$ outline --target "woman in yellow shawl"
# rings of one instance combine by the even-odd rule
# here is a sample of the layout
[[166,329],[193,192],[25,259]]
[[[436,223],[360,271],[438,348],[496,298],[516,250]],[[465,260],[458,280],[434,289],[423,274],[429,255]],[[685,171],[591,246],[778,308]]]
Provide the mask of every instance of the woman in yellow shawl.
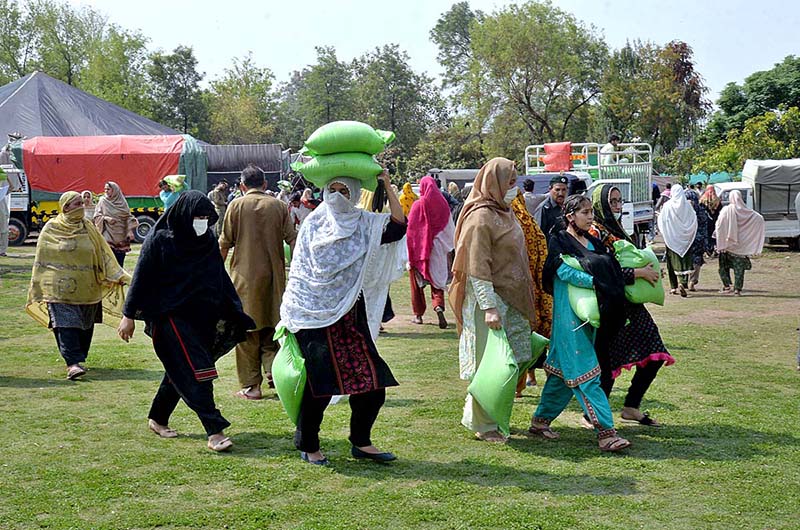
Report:
[[86,370],[82,363],[86,360],[91,342],[95,323],[103,322],[103,313],[112,319],[107,324],[117,326],[124,300],[122,285],[130,281],[130,275],[120,267],[111,249],[91,221],[85,219],[81,195],[73,190],[63,194],[59,201],[59,214],[46,224],[39,235],[26,308],[27,313],[39,323],[53,330],[59,350],[67,365],[67,378],[73,380],[84,375]]
[[410,212],[412,206],[415,201],[419,199],[419,195],[415,194],[410,183],[406,182],[403,186],[402,192],[399,197],[400,203],[403,209],[403,212],[407,219]]
[[[525,237],[529,266],[534,288],[534,307],[536,318],[536,323],[534,331],[545,337],[550,337],[553,317],[553,297],[544,290],[542,279],[544,266],[547,256],[547,241],[545,235],[533,219],[527,209],[523,194],[520,189],[517,195],[510,205],[521,228]],[[545,356],[542,355],[526,374],[521,374],[517,387],[517,397],[521,397],[521,393],[526,384],[526,379],[531,386],[536,385],[535,369],[543,366]]]

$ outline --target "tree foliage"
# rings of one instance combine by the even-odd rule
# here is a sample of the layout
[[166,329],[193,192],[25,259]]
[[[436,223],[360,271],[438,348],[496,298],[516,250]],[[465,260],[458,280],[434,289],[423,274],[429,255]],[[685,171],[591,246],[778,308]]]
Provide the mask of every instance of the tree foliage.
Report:
[[197,135],[205,124],[206,116],[206,106],[199,85],[205,74],[197,71],[197,61],[191,47],[177,46],[170,55],[159,51],[150,55],[150,63],[147,68],[153,104],[152,114],[157,121],[188,134]]
[[213,143],[232,144],[268,143],[275,133],[274,118],[277,104],[273,89],[274,76],[269,69],[257,67],[251,53],[241,59],[234,59],[232,68],[226,69],[222,77],[212,82],[208,98],[209,126],[209,140]]

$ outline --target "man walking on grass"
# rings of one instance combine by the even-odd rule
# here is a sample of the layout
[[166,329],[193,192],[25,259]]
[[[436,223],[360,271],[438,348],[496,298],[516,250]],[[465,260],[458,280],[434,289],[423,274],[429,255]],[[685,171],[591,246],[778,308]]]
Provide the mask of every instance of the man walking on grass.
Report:
[[237,373],[241,389],[235,395],[244,399],[258,400],[262,398],[263,373],[267,375],[267,382],[272,388],[271,365],[277,351],[277,345],[273,338],[275,327],[280,319],[279,311],[286,281],[285,272],[284,242],[293,247],[296,237],[296,232],[285,203],[265,194],[266,182],[263,172],[251,164],[241,172],[241,185],[245,192],[243,196],[229,204],[219,239],[219,243],[223,259],[227,259],[229,249],[234,248],[230,269],[230,276],[243,304],[243,310],[256,322],[256,329],[248,331],[247,339],[236,346]]

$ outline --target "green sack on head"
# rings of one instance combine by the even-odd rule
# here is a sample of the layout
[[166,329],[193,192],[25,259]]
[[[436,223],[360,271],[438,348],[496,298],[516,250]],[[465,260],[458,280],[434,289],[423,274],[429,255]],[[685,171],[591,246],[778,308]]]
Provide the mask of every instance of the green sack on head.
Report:
[[625,286],[626,297],[630,302],[639,304],[652,303],[664,306],[665,294],[660,271],[660,263],[652,248],[638,249],[631,242],[620,240],[613,244],[616,257],[622,267],[629,268],[640,268],[652,264],[655,271],[659,273],[659,278],[654,286],[642,278],[636,278],[634,284]]
[[285,327],[281,326],[276,331],[274,340],[279,340],[280,348],[272,364],[272,375],[276,391],[283,406],[292,422],[297,426],[304,390],[306,385],[307,375],[305,364],[305,360],[302,355],[296,337],[287,331]]
[[186,184],[185,183],[186,175],[167,175],[163,180],[169,184],[173,191],[181,191],[185,188]]
[[486,412],[498,425],[498,429],[503,435],[508,436],[510,432],[510,421],[519,370],[512,350],[504,330],[489,330],[483,357],[467,390]]
[[293,169],[302,173],[305,179],[311,182],[317,187],[321,188],[334,177],[350,177],[359,180],[363,189],[374,192],[377,187],[377,176],[384,170],[371,155],[362,153],[348,152],[342,153],[316,156],[307,163],[296,162],[291,165]]
[[374,155],[383,151],[386,145],[390,143],[396,138],[393,132],[377,130],[365,123],[354,121],[335,121],[319,127],[306,141],[302,153],[314,156],[350,152],[359,152]]
[[[584,322],[588,321],[590,325],[596,328],[600,327],[600,313],[597,298],[594,289],[578,287],[568,283],[568,296],[571,308],[578,318]],[[572,268],[582,271],[584,270],[577,259],[568,255],[561,255],[563,262]]]

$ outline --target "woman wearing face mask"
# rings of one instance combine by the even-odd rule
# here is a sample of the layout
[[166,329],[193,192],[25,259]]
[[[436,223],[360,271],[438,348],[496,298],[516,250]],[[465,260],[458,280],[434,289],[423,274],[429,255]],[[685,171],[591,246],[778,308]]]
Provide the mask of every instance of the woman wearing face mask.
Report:
[[307,377],[294,442],[304,461],[317,465],[328,465],[328,460],[320,451],[319,432],[325,410],[333,395],[348,395],[351,409],[350,429],[351,455],[356,458],[387,462],[395,459],[394,454],[376,449],[371,440],[371,429],[385,400],[385,388],[398,384],[387,365],[379,355],[375,344],[390,282],[396,278],[398,244],[406,233],[405,215],[397,197],[391,188],[388,175],[384,172],[378,178],[387,195],[391,214],[369,212],[356,208],[361,189],[359,180],[338,176],[323,185],[323,203],[306,218],[299,231],[288,280],[280,311],[282,326],[295,335],[305,362]]
[[125,257],[131,248],[130,243],[134,240],[133,232],[138,226],[138,221],[130,213],[129,205],[118,184],[110,181],[105,184],[104,193],[97,204],[93,218],[94,224],[111,247],[121,267],[123,265]]
[[119,315],[124,297],[121,285],[130,281],[130,277],[118,264],[110,248],[91,222],[85,219],[81,195],[71,191],[62,195],[59,201],[60,214],[47,222],[38,237],[26,310],[37,322],[53,330],[59,350],[67,365],[67,379],[74,380],[86,374],[85,362],[91,343],[95,323],[103,322],[104,315],[112,321]]
[[[598,341],[607,347],[596,349],[601,368],[601,385],[606,396],[610,395],[615,380],[623,369],[629,370],[637,367],[625,400],[621,415],[624,420],[635,421],[643,425],[660,426],[656,421],[640,411],[640,405],[643,397],[661,367],[676,362],[665,347],[656,324],[644,305],[632,303],[625,299],[626,322],[615,335],[609,336],[602,327],[598,330]],[[607,184],[595,189],[592,200],[594,219],[590,234],[600,240],[613,255],[613,242],[620,240],[633,242],[620,223],[623,205],[620,189]],[[654,285],[658,280],[658,273],[651,264],[642,268],[622,268],[622,274],[626,284],[631,285],[639,277]]]
[[[457,321],[460,338],[459,346],[460,378],[470,380],[474,375],[482,358],[490,329],[504,329],[518,365],[531,361],[530,335],[534,319],[534,296],[524,234],[509,206],[517,194],[516,180],[517,176],[514,162],[504,158],[494,158],[483,166],[476,177],[472,190],[465,203],[456,228],[456,251],[452,269],[454,277],[449,292],[449,299]],[[468,393],[461,423],[481,440],[501,443],[507,440],[499,431],[497,424],[472,396]]]
[[153,347],[165,370],[165,374],[154,399],[148,416],[150,430],[164,438],[174,438],[178,433],[168,427],[170,415],[181,399],[197,414],[208,436],[207,447],[214,451],[226,451],[233,445],[223,432],[230,424],[215,406],[212,381],[217,377],[215,361],[245,339],[245,331],[255,328],[255,324],[242,310],[241,302],[224,267],[217,241],[210,229],[218,220],[213,203],[201,192],[193,190],[183,193],[158,221],[143,244],[117,334],[127,342],[133,336],[136,319],[145,321],[145,333],[152,338]]
[[[560,437],[550,427],[551,422],[563,411],[574,395],[597,433],[599,447],[602,451],[615,452],[629,447],[631,443],[617,435],[609,402],[600,385],[601,370],[595,350],[594,331],[589,325],[582,325],[570,306],[568,294],[568,284],[595,290],[601,315],[600,328],[609,334],[616,333],[624,323],[624,280],[619,264],[599,239],[589,234],[594,217],[591,201],[587,197],[575,195],[568,198],[565,204],[564,215],[569,226],[551,237],[543,275],[546,290],[554,296],[554,319],[549,352],[544,368],[548,376],[529,430],[530,434],[552,439]],[[561,258],[566,255],[573,256],[580,262],[583,272],[569,266]]]

